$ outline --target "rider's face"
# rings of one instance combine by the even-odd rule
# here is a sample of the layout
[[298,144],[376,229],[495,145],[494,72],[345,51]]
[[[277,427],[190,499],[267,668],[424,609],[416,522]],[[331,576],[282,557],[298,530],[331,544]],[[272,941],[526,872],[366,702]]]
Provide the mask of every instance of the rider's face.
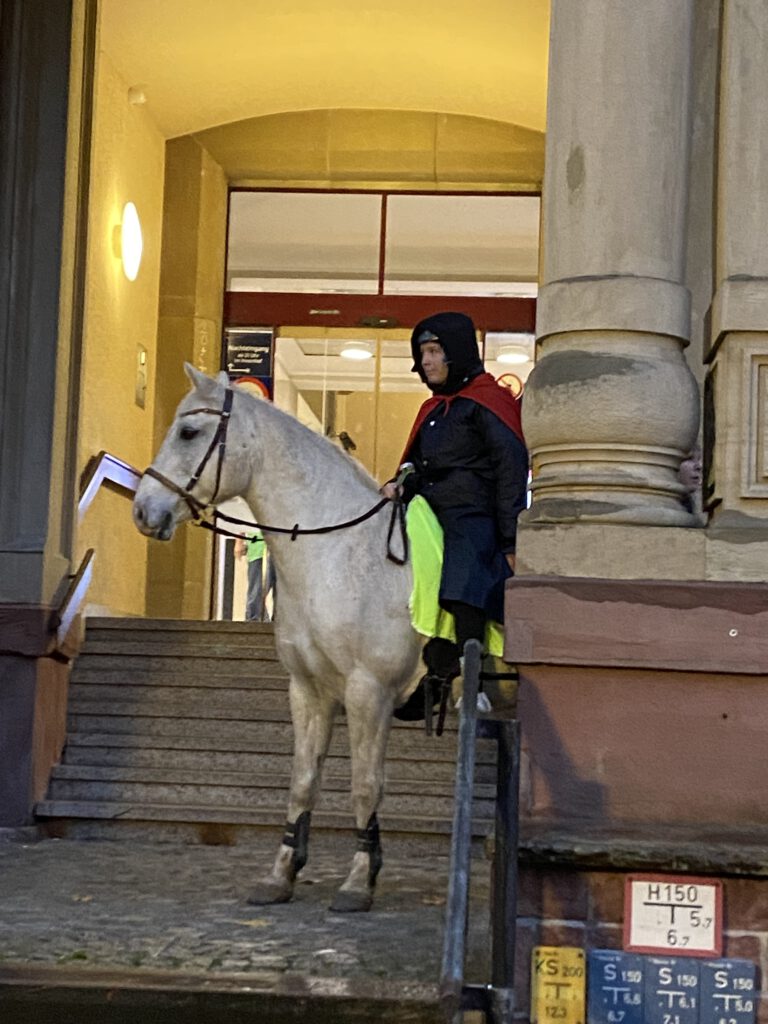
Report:
[[446,382],[448,375],[449,369],[445,359],[445,354],[441,345],[434,340],[421,344],[421,364],[428,383],[432,385],[440,385]]

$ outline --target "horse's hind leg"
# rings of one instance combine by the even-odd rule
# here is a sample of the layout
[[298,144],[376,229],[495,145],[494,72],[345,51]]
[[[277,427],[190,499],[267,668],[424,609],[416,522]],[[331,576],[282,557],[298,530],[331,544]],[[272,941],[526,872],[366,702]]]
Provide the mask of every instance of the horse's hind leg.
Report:
[[376,879],[382,863],[378,824],[376,813],[383,794],[384,762],[392,715],[392,699],[384,693],[378,683],[369,677],[351,678],[347,688],[345,703],[349,730],[352,767],[352,794],[357,833],[357,848],[349,874],[335,896],[330,909],[339,912],[368,911],[372,904]]
[[294,751],[286,830],[271,872],[257,883],[248,899],[249,903],[260,905],[285,902],[291,898],[295,879],[307,859],[311,812],[318,796],[323,764],[330,742],[336,705],[330,698],[324,699],[314,689],[292,675],[289,690],[294,736]]

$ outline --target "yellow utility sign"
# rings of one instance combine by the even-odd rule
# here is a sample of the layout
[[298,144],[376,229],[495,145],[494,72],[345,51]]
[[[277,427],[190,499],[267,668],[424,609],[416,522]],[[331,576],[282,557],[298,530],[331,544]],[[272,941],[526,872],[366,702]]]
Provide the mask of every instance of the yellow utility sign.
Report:
[[533,948],[531,970],[531,1024],[585,1024],[585,956],[583,948],[540,946]]

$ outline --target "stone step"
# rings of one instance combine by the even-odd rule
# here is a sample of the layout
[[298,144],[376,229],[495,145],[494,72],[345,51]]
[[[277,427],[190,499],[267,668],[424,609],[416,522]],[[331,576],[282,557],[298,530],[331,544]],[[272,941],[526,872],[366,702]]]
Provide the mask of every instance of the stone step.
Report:
[[[106,702],[95,702],[90,712],[70,713],[68,723],[68,733],[107,733],[170,736],[188,735],[206,741],[213,750],[224,739],[242,739],[252,743],[271,738],[291,739],[293,734],[292,726],[286,711],[264,709],[253,719],[246,719],[234,712],[212,710],[210,714],[170,717],[160,708],[146,710],[139,715],[120,715]],[[395,742],[403,742],[402,737],[410,737],[409,742],[423,743],[429,740],[415,724],[411,727],[393,730],[392,737]],[[442,742],[449,742],[455,747],[457,729],[455,721],[451,720],[446,726]],[[338,718],[333,732],[346,738],[347,726],[344,718]],[[431,742],[441,742],[437,737],[432,737]]]
[[255,686],[245,686],[218,688],[183,686],[145,685],[137,686],[130,683],[119,686],[77,683],[70,688],[69,710],[73,714],[93,714],[111,713],[124,715],[159,714],[175,715],[180,713],[205,717],[227,711],[237,717],[258,718],[264,710],[279,710],[289,715],[287,686],[277,689],[268,689]]
[[177,671],[174,663],[170,662],[166,670],[154,673],[116,669],[104,670],[85,661],[81,665],[77,662],[71,676],[71,686],[78,684],[96,684],[118,688],[127,685],[151,688],[155,686],[208,688],[217,689],[232,687],[233,681],[242,687],[288,692],[289,675],[283,671],[279,663],[270,664],[268,672],[261,670],[238,676],[231,673],[226,666],[215,674],[202,674],[193,670]]
[[[69,705],[68,726],[69,731],[89,731],[93,728],[100,730],[153,732],[165,729],[164,722],[170,729],[178,716],[179,709],[167,704],[159,705],[113,701],[84,701],[72,700]],[[235,708],[221,708],[203,705],[184,709],[184,721],[197,724],[197,735],[202,727],[205,735],[218,735],[227,724],[247,726],[272,723],[290,724],[290,716],[287,708],[264,708],[257,705],[251,708],[249,717],[245,717],[242,711]],[[210,729],[205,727],[205,722],[211,722]]]
[[[268,828],[277,834],[284,827],[294,739],[288,705],[288,677],[277,656],[272,624],[126,619],[89,619],[85,644],[72,672],[69,699],[69,731],[62,764],[54,770],[47,798],[36,809],[52,834],[90,837],[133,834],[159,841],[230,842]],[[417,850],[435,844],[447,853],[453,815],[457,716],[451,710],[444,738],[425,738],[422,723],[394,723],[388,749],[383,827]],[[352,824],[349,744],[346,718],[341,714],[336,721],[314,826],[347,842]],[[476,840],[488,833],[494,814],[496,748],[490,740],[478,742],[474,827]]]
[[[190,730],[181,730],[175,735],[146,734],[122,732],[76,732],[68,735],[65,753],[68,759],[74,749],[88,750],[103,747],[111,750],[168,752],[171,756],[174,752],[188,752],[259,755],[291,754],[293,749],[292,730],[278,731],[271,727],[262,735],[243,735],[242,729],[229,736],[219,736],[214,739],[190,735]],[[455,736],[425,737],[422,731],[398,723],[391,733],[387,749],[387,758],[411,762],[447,763],[453,768],[455,764],[456,748]],[[477,764],[492,767],[496,761],[496,744],[490,740],[477,740]],[[349,757],[347,732],[335,729],[328,756]]]
[[[285,807],[288,799],[287,778],[278,786],[263,785],[260,778],[254,784],[227,785],[220,782],[218,776],[208,782],[173,782],[174,772],[169,772],[169,779],[155,782],[114,779],[78,780],[52,779],[47,796],[48,800],[70,801],[123,802],[131,804],[137,810],[144,805],[182,805],[232,809],[256,807]],[[448,786],[448,793],[388,792],[385,804],[396,814],[404,816],[424,814],[427,807],[430,817],[451,818],[454,807],[453,790]],[[352,799],[349,787],[334,789],[324,786],[318,800],[318,809],[341,812],[352,807]],[[474,810],[479,817],[492,817],[495,811],[492,799],[475,799]]]
[[[53,768],[50,798],[68,798],[59,790],[81,783],[88,785],[106,783],[153,786],[159,784],[175,787],[196,787],[208,789],[241,791],[247,795],[254,790],[279,793],[282,800],[288,791],[289,775],[285,773],[275,773],[264,770],[257,774],[236,770],[219,770],[213,775],[209,771],[166,766],[159,768],[141,767],[85,766],[62,764]],[[426,785],[408,777],[398,779],[388,776],[386,800],[415,795],[422,799],[453,797],[452,779],[432,780]],[[350,780],[348,771],[336,774],[327,766],[323,776],[323,793],[342,793],[346,800],[349,796]],[[492,800],[495,794],[495,786],[476,784],[474,792],[477,801]],[[181,802],[171,798],[172,803]]]
[[[261,772],[277,773],[288,779],[292,764],[292,754],[289,750],[279,753],[210,750],[96,746],[79,746],[70,742],[66,754],[66,766],[87,766],[172,769],[188,769],[212,773],[234,771],[249,773],[255,778]],[[387,756],[386,777],[388,782],[412,780],[416,784],[438,781],[453,784],[455,776],[455,766],[452,760],[427,761],[416,752],[412,757]],[[348,756],[328,755],[323,775],[350,778],[350,762]],[[477,783],[493,784],[497,775],[493,764],[478,764],[476,772]],[[53,770],[58,772],[62,766]]]
[[283,670],[276,653],[265,650],[256,657],[223,659],[218,657],[196,656],[192,657],[170,656],[153,652],[147,653],[145,648],[144,655],[120,655],[104,654],[83,656],[82,662],[78,659],[78,671],[87,666],[89,672],[113,671],[117,670],[125,674],[137,673],[144,676],[169,671],[176,675],[188,672],[200,676],[229,674],[232,678],[250,677],[264,671],[269,674],[277,674]]
[[[63,816],[39,817],[38,826],[48,837],[83,841],[152,843],[198,845],[252,846],[262,852],[265,840],[273,845],[263,862],[265,869],[270,866],[285,827],[285,810],[268,812],[260,822],[214,822],[182,820],[168,820],[166,815],[143,819]],[[390,825],[383,833],[385,865],[395,858],[420,859],[433,856],[449,857],[451,836],[449,832],[420,832],[396,831]],[[314,862],[313,851],[335,851],[341,862],[347,868],[355,848],[354,823],[351,814],[340,816],[327,825],[318,811],[313,823],[310,847],[310,864]],[[478,822],[471,841],[473,857],[484,860],[487,837],[492,831],[488,822]]]
[[[201,807],[196,805],[144,804],[139,807],[128,801],[59,801],[43,800],[36,806],[35,813],[39,819],[63,819],[139,821],[218,824],[224,827],[237,824],[270,826],[278,830],[285,825],[285,807],[220,808],[215,806]],[[415,835],[434,834],[449,838],[452,830],[452,820],[447,817],[426,817],[418,814],[402,816],[382,808],[379,818],[384,832],[396,832]],[[316,810],[312,817],[312,829],[350,830],[352,818],[350,811],[343,813],[326,810]],[[474,837],[484,837],[490,833],[490,822],[486,819],[473,816],[472,825]]]
[[174,633],[205,634],[205,633],[250,634],[260,633],[274,634],[274,624],[246,621],[217,620],[164,619],[133,617],[113,617],[91,616],[86,619],[86,634],[102,632],[113,636],[123,632],[127,635],[143,632],[158,634],[165,632]]
[[149,654],[156,657],[183,658],[194,658],[203,657],[227,660],[247,658],[276,659],[277,655],[274,637],[258,633],[253,639],[245,636],[234,642],[230,636],[202,636],[193,639],[185,635],[178,637],[172,635],[150,638],[149,633],[147,637],[133,637],[128,639],[96,638],[87,637],[79,653],[84,658],[101,655],[114,656],[145,656]]

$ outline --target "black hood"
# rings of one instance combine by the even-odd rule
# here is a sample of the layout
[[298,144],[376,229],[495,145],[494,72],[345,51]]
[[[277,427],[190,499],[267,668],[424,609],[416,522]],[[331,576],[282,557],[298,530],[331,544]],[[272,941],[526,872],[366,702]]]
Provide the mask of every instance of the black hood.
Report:
[[[475,329],[473,322],[466,314],[447,312],[428,317],[417,324],[412,333],[411,346],[414,363],[411,371],[418,373],[424,383],[436,394],[453,394],[460,390],[466,383],[484,371],[477,344]],[[437,386],[429,384],[421,366],[421,336],[426,332],[434,335],[444,351],[448,367],[448,378],[444,384]]]

